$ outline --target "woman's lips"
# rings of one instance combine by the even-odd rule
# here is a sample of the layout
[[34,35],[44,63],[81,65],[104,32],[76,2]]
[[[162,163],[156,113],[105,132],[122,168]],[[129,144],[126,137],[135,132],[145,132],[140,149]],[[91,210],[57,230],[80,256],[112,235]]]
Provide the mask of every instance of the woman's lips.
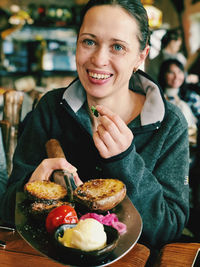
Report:
[[94,72],[88,71],[89,76],[95,79],[106,79],[112,76],[111,75],[111,74],[98,73]]
[[92,83],[99,84],[103,84],[108,81],[111,76],[113,76],[112,74],[96,72],[92,71],[87,71],[89,78],[89,79]]

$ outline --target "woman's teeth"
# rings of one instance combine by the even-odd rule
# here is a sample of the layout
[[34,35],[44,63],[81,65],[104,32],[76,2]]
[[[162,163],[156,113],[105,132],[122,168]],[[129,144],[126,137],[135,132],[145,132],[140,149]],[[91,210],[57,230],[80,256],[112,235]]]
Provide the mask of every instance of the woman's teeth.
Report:
[[104,74],[99,74],[91,72],[89,72],[89,76],[96,79],[106,79],[110,77],[112,75]]

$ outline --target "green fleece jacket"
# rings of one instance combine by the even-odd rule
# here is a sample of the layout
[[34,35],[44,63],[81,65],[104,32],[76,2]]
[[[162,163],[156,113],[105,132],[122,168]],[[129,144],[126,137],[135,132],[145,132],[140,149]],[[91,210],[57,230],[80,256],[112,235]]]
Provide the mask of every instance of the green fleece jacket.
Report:
[[175,241],[180,236],[189,216],[189,190],[188,181],[189,159],[188,130],[186,121],[180,110],[172,104],[165,101],[162,94],[157,85],[152,82],[144,73],[133,74],[129,88],[147,96],[141,115],[127,126],[132,130],[134,137],[132,144],[127,150],[116,156],[106,159],[101,158],[93,142],[91,123],[88,112],[85,92],[78,78],[67,88],[56,89],[46,93],[40,101],[33,113],[18,143],[14,156],[13,169],[7,190],[1,202],[1,217],[8,222],[14,222],[15,195],[29,179],[31,174],[43,159],[47,157],[44,144],[51,138],[55,138],[59,140],[65,153],[67,160],[77,168],[79,176],[83,181],[94,178],[116,178],[121,180],[126,184],[127,194],[141,215],[143,223],[143,228],[140,241],[150,246],[159,247],[169,242]]

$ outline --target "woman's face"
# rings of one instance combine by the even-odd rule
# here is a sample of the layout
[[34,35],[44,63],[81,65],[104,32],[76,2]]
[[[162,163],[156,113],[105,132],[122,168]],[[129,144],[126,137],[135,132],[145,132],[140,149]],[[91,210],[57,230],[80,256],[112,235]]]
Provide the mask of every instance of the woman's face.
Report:
[[128,90],[129,80],[134,68],[138,68],[145,58],[148,52],[148,47],[141,53],[137,37],[139,29],[134,18],[133,18],[120,7],[105,5],[102,6],[95,6],[88,10],[86,14],[78,36],[76,55],[76,61],[78,74],[81,82],[85,89],[88,96],[97,99],[105,98],[116,94],[120,95],[124,90]]
[[171,54],[175,54],[179,52],[181,48],[182,43],[182,39],[180,38],[177,40],[171,40],[168,45],[167,48],[170,50]]
[[170,65],[169,69],[166,73],[165,75],[166,87],[171,88],[178,88],[183,84],[184,80],[184,73],[177,65],[173,64],[171,65]]

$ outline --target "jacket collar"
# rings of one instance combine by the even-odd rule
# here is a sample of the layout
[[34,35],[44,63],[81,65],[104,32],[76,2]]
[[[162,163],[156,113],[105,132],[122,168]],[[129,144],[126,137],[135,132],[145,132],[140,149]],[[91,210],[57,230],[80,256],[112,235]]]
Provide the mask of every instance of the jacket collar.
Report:
[[[142,71],[138,71],[138,73],[132,75],[130,82],[130,89],[136,92],[146,95],[146,99],[140,116],[141,122],[141,126],[143,126],[160,122],[164,119],[165,111],[165,106],[162,94],[158,86],[145,75]],[[76,114],[82,106],[86,100],[86,94],[84,89],[79,79],[78,78],[73,81],[65,91],[63,95],[63,99],[65,100]]]

